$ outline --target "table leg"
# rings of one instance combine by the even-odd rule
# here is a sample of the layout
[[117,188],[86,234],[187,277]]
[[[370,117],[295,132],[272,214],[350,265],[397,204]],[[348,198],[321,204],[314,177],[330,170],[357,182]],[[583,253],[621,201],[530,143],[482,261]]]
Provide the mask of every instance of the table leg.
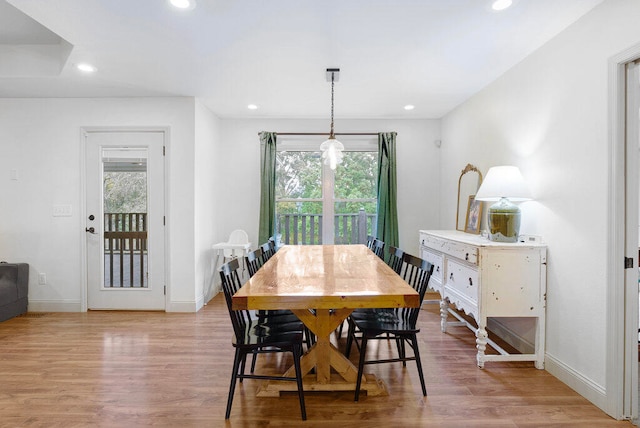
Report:
[[[330,335],[347,317],[354,309],[325,310],[312,311],[306,310],[292,310],[315,335],[317,339],[314,345],[302,358],[301,362],[302,374],[307,375],[315,366],[316,372],[314,378],[306,377],[304,384],[304,390],[327,391],[345,390],[350,391],[354,390],[357,378],[357,367],[338,350],[330,341]],[[277,396],[282,391],[295,390],[295,385],[289,382],[269,382],[258,392],[258,396]],[[361,389],[366,390],[368,395],[386,395],[386,386],[372,375],[365,375],[363,381]],[[294,368],[290,367],[284,376],[294,376]],[[332,368],[336,371],[338,375],[330,373]]]

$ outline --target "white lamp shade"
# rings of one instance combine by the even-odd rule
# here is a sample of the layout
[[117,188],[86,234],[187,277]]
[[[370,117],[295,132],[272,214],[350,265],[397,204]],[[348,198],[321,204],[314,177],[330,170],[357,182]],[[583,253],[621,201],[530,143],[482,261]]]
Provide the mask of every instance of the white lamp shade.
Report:
[[335,170],[338,164],[342,163],[344,146],[343,144],[334,138],[330,138],[324,142],[319,146],[322,151],[322,156],[325,164],[329,165],[332,170]]
[[497,166],[490,168],[475,196],[475,200],[488,201],[498,201],[502,198],[506,198],[513,202],[527,201],[532,199],[530,191],[518,167],[514,166]]

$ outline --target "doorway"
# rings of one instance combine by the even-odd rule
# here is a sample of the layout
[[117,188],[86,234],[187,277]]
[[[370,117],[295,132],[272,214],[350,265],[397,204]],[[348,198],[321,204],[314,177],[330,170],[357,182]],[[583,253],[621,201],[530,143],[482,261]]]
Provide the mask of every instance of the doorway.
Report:
[[92,310],[165,310],[165,291],[164,174],[164,131],[85,131],[83,131],[85,155],[85,224],[87,288],[87,309]]

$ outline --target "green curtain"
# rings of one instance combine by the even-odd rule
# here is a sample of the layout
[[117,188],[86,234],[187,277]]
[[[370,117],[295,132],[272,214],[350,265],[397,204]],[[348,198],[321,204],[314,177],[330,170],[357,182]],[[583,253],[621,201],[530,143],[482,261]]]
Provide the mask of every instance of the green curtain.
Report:
[[397,190],[396,167],[396,132],[378,133],[378,160],[377,215],[377,222],[376,237],[385,242],[385,246],[391,246],[399,247],[398,217],[397,210]]
[[259,132],[261,147],[261,182],[260,205],[259,230],[259,245],[268,241],[269,238],[275,235],[275,193],[276,171],[276,141],[277,137],[276,133],[270,132]]

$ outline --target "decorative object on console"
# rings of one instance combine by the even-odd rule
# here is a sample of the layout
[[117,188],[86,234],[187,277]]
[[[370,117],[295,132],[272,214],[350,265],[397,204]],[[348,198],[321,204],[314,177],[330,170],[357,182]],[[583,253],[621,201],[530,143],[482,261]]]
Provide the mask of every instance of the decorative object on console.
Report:
[[320,145],[320,149],[322,152],[322,158],[325,164],[330,166],[331,170],[335,170],[338,164],[342,163],[344,146],[341,142],[336,139],[334,133],[334,84],[337,75],[339,76],[340,69],[336,68],[328,68],[326,71],[327,81],[330,77],[331,85],[331,125],[329,138]]
[[[482,174],[478,168],[471,164],[467,164],[461,172],[458,182],[458,190],[456,216],[456,230],[467,231],[467,223],[468,217],[464,215],[469,213],[469,206],[468,202],[471,202],[471,197],[474,197],[483,180]],[[480,229],[481,217],[477,226],[478,232]],[[474,230],[471,230],[470,233],[479,233]]]
[[488,217],[489,239],[493,241],[504,242],[517,242],[521,219],[521,211],[519,207],[511,202],[520,202],[532,199],[530,192],[518,167],[514,166],[497,166],[489,169],[484,181],[478,190],[475,199],[483,201],[498,201],[489,207]]
[[469,233],[480,234],[480,226],[482,218],[482,205],[481,201],[476,200],[474,195],[470,195],[468,198],[468,202],[467,209],[465,225],[465,232]]

